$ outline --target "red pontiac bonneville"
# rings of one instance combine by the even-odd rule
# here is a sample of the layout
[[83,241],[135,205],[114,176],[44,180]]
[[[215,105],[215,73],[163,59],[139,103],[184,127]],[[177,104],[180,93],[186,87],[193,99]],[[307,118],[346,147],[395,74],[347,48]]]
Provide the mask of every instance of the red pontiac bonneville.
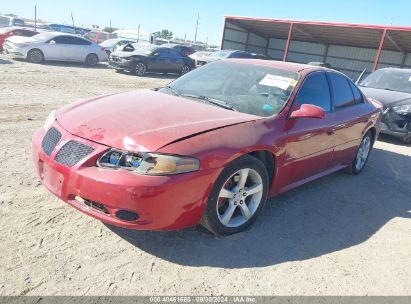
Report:
[[256,219],[268,198],[343,168],[356,175],[363,170],[374,142],[378,135],[381,110],[377,102],[366,98],[356,86],[343,74],[325,68],[281,62],[257,60],[223,60],[204,66],[185,75],[164,88],[109,95],[71,104],[49,115],[44,126],[35,133],[33,140],[33,155],[36,171],[43,184],[55,195],[77,209],[108,224],[134,229],[155,230],[172,230],[201,224],[215,234],[226,235],[242,231]]

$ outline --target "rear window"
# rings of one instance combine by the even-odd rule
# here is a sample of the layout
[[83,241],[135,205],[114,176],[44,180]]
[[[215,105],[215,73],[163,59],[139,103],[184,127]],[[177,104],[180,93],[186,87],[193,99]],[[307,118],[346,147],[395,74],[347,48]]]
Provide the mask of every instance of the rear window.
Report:
[[332,89],[334,98],[334,104],[336,108],[338,108],[350,105],[354,103],[354,98],[352,90],[350,85],[347,79],[344,77],[340,75],[333,73],[329,73],[330,80],[332,85]]

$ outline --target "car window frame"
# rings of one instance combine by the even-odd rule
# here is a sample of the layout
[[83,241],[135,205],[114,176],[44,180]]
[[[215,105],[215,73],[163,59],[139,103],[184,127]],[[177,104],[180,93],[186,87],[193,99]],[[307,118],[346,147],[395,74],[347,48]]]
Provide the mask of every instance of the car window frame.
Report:
[[333,101],[333,96],[332,91],[330,85],[330,81],[327,75],[326,71],[318,70],[309,73],[305,75],[303,80],[300,84],[298,88],[294,93],[294,95],[291,102],[290,108],[287,114],[287,118],[285,119],[293,119],[289,116],[291,116],[292,112],[296,111],[295,107],[297,102],[297,98],[306,81],[313,75],[317,73],[321,73],[325,74],[326,80],[328,85],[328,89],[330,96],[330,109],[331,110],[327,111],[324,110],[326,115],[327,115],[335,111]]

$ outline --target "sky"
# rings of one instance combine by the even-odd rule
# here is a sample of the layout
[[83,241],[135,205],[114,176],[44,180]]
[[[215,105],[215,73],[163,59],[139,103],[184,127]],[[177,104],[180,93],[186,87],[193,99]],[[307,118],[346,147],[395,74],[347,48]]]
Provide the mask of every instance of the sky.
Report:
[[167,29],[173,32],[175,37],[184,38],[194,40],[197,17],[200,14],[197,40],[219,45],[221,40],[224,16],[237,16],[260,17],[284,19],[343,22],[354,23],[411,26],[411,0],[405,0],[344,0],[340,1],[310,0],[285,0],[281,1],[269,0],[175,0],[109,0],[68,0],[64,1],[48,0],[0,0],[0,13],[13,13],[25,18],[34,18],[34,7],[36,3],[38,18],[51,22],[72,24],[70,14],[74,13],[75,25],[90,27],[94,24],[104,27],[109,25],[111,19],[112,27],[136,29],[140,23],[141,31],[152,32]]

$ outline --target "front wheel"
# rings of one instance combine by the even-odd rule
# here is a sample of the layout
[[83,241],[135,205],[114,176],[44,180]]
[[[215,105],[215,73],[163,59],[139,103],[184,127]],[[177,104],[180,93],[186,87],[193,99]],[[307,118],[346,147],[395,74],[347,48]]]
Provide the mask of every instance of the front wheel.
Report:
[[44,55],[41,50],[37,49],[32,49],[34,50],[30,50],[27,55],[27,60],[32,63],[42,63],[44,60]]
[[222,172],[215,183],[208,199],[207,205],[201,223],[201,225],[216,235],[229,235],[243,231],[255,221],[262,209],[266,201],[269,187],[269,177],[266,169],[263,163],[259,160],[249,155],[245,155],[231,162]]
[[147,71],[147,66],[142,62],[137,62],[135,66],[135,74],[140,77],[145,75]]
[[368,131],[363,138],[360,145],[355,158],[351,164],[351,166],[347,168],[348,173],[355,175],[361,173],[365,166],[368,160],[373,144],[373,137],[372,132]]

